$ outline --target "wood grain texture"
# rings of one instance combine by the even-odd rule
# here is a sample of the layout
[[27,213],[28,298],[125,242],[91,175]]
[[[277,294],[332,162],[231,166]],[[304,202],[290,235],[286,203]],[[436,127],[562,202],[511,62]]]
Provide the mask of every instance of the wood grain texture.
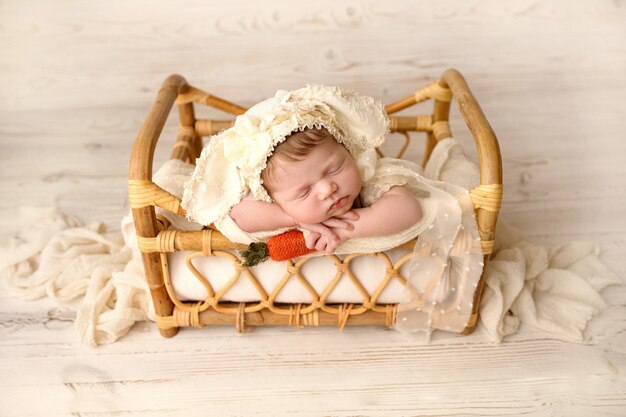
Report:
[[[284,88],[295,88],[313,82],[335,84],[390,102],[437,78],[449,66],[462,71],[500,140],[504,170],[504,201],[500,218],[522,229],[531,239],[550,245],[577,239],[596,240],[603,251],[602,259],[621,276],[626,278],[626,126],[624,98],[626,94],[626,3],[620,0],[486,1],[286,1],[172,2],[143,0],[124,2],[5,0],[0,5],[0,229],[9,235],[17,231],[17,206],[54,204],[88,222],[100,219],[115,230],[128,208],[126,185],[131,146],[161,83],[169,73],[182,73],[191,84],[246,107]],[[239,337],[231,327],[183,331],[173,339],[162,339],[153,323],[140,323],[121,342],[93,349],[80,344],[74,334],[72,309],[47,300],[28,303],[0,295],[0,415],[5,416],[184,416],[205,415],[234,416],[397,416],[440,415],[623,416],[626,410],[626,288],[613,286],[604,292],[608,307],[591,322],[585,344],[564,343],[528,327],[498,346],[488,342],[480,330],[467,338],[439,334],[428,347],[381,328],[291,330],[267,327]],[[155,153],[157,166],[168,158],[178,122],[174,114]],[[452,130],[470,152],[474,146],[454,105],[451,114]],[[218,112],[207,112],[199,117],[224,117]],[[421,150],[413,147],[411,156],[419,161]]]

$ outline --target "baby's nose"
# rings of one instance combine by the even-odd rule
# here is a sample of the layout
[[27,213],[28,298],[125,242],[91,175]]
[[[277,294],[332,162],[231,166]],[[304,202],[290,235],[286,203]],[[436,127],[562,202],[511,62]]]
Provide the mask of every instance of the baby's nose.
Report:
[[319,192],[318,197],[320,200],[324,200],[333,194],[338,188],[336,183],[329,181],[327,181],[321,184],[320,193]]

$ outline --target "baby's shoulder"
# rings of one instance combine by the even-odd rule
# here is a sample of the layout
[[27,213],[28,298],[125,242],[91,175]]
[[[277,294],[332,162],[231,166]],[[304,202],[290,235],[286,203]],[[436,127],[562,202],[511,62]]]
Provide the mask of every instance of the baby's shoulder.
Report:
[[411,182],[414,177],[421,170],[420,166],[409,161],[392,158],[382,158],[377,161],[376,168],[372,176],[363,182],[361,193],[361,200],[364,207],[370,206],[379,199],[391,189],[397,186],[404,186]]

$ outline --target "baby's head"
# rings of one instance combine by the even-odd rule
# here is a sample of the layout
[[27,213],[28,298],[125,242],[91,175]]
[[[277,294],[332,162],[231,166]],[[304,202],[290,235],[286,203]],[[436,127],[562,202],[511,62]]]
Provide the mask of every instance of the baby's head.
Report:
[[266,168],[262,173],[263,183],[269,194],[284,211],[301,223],[319,223],[331,217],[338,216],[350,210],[361,189],[362,181],[357,165],[348,150],[341,144],[325,129],[306,129],[292,134],[276,147],[272,156],[268,159]]

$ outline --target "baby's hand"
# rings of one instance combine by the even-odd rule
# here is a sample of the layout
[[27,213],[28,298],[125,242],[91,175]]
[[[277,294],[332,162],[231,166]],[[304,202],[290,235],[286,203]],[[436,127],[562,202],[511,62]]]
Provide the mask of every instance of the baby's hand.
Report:
[[343,243],[349,238],[349,233],[354,227],[351,221],[355,221],[359,218],[358,214],[353,211],[349,211],[340,216],[330,218],[321,223],[309,224],[299,224],[302,228],[311,232],[305,235],[305,241],[307,248],[311,249],[315,248],[319,252],[332,253]]
[[305,243],[307,248],[316,250],[320,252],[332,253],[340,244],[338,235],[330,228],[321,223],[316,223],[314,224],[300,224],[300,227],[308,231],[310,233],[305,233]]
[[323,252],[327,254],[333,253],[346,239],[339,236],[340,235],[331,231],[328,233],[310,233],[309,239],[305,238],[305,242],[309,248],[309,245],[319,252]]
[[352,222],[358,220],[359,216],[354,210],[350,210],[345,213],[339,216],[332,217],[320,223],[332,229],[344,229],[349,231],[354,229]]

